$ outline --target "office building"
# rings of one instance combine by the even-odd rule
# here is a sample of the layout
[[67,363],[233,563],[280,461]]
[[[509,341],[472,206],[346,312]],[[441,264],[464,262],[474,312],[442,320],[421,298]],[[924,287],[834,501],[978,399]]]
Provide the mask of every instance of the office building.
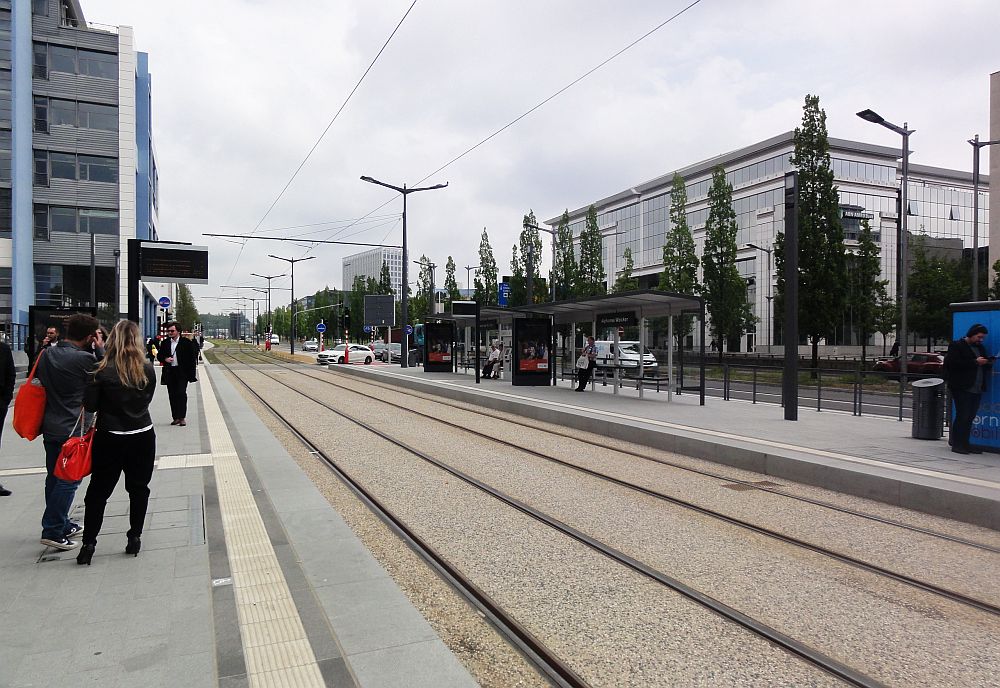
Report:
[[[158,178],[151,129],[151,81],[146,54],[135,51],[132,28],[88,24],[79,0],[0,1],[0,319],[19,349],[28,319],[29,306],[72,307],[96,306],[101,322],[112,323],[127,310],[127,240],[132,238],[157,240]],[[140,313],[146,333],[153,332],[159,296],[171,295],[165,285],[145,285]]]
[[[738,269],[747,282],[748,299],[758,320],[756,330],[745,335],[739,350],[763,350],[776,343],[773,308],[776,274],[770,250],[784,226],[783,175],[793,169],[790,160],[794,148],[792,131],[677,170],[685,181],[688,199],[687,216],[699,256],[703,251],[712,169],[721,164],[731,185],[737,223]],[[901,149],[830,137],[830,155],[841,204],[841,213],[847,251],[855,249],[862,219],[868,219],[880,248],[883,279],[888,280],[890,297],[896,298],[898,213]],[[594,202],[603,235],[603,260],[609,285],[624,266],[624,249],[630,247],[641,288],[656,287],[663,268],[662,251],[669,224],[670,194],[674,171]],[[930,244],[942,250],[972,249],[972,173],[915,164],[911,155],[908,201],[908,230],[911,237],[927,235]],[[988,176],[981,175],[979,246],[987,245],[989,211]],[[858,345],[847,311],[833,344]],[[589,205],[569,211],[573,235],[579,237]],[[556,227],[560,216],[547,220],[546,225]],[[979,256],[983,267],[985,250]]]
[[379,280],[383,263],[388,264],[390,279],[390,285],[398,302],[401,294],[402,270],[402,249],[377,247],[373,249],[342,258],[342,290],[346,292],[352,290],[355,278],[359,276]]

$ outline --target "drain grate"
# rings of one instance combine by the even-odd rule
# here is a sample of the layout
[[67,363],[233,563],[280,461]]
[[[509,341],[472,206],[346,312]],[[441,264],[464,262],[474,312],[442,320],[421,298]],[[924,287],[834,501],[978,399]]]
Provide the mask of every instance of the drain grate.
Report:
[[757,481],[753,483],[754,486],[761,487],[782,487],[784,485],[773,482],[764,480],[766,481]]
[[738,483],[732,483],[730,484],[723,484],[722,487],[735,491],[751,491],[757,489],[754,485],[750,484]]

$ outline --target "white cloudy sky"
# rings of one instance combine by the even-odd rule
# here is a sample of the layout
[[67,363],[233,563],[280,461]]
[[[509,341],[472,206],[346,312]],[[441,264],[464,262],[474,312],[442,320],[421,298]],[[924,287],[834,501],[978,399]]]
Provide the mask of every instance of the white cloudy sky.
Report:
[[[532,208],[540,221],[686,165],[792,129],[799,123],[804,94],[819,94],[832,136],[898,146],[898,136],[853,116],[866,106],[915,129],[913,163],[971,169],[971,135],[988,136],[988,74],[1000,69],[996,41],[1000,4],[994,0],[769,0],[703,0],[681,17],[426,183],[450,182],[450,188],[408,197],[410,258],[425,254],[442,267],[451,254],[459,266],[476,265],[480,232],[487,226],[500,269],[506,273],[522,215]],[[326,0],[81,0],[89,22],[134,26],[137,48],[149,53],[153,84],[154,127],[161,179],[160,238],[208,244],[212,285],[194,288],[201,312],[221,312],[233,303],[210,299],[235,293],[220,285],[257,283],[251,272],[279,274],[286,266],[266,255],[306,256],[308,246],[251,240],[237,261],[239,245],[202,237],[201,232],[250,233],[257,225],[412,1],[349,2]],[[345,221],[372,212],[383,219],[350,228],[351,241],[399,243],[401,202],[391,191],[359,182],[362,173],[399,185],[414,184],[682,8],[692,0],[506,0],[502,2],[420,0],[300,174],[261,225],[262,230],[328,223],[262,235],[331,238]],[[318,258],[297,266],[296,292],[302,294],[341,284],[341,258],[359,249],[326,244],[310,251]]]

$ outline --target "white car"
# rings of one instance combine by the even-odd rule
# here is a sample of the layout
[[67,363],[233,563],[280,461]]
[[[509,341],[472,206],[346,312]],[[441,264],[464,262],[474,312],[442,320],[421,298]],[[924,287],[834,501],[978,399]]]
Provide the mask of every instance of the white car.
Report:
[[271,333],[271,345],[275,345],[280,343],[280,339],[279,335]]
[[348,355],[349,363],[353,364],[358,363],[368,365],[373,362],[375,357],[372,349],[367,346],[358,344],[339,344],[333,348],[319,353],[316,360],[320,364],[325,364],[334,363],[339,364],[344,363],[345,353],[350,346]]
[[302,352],[319,351],[319,341],[315,339],[311,339],[304,342],[302,346]]

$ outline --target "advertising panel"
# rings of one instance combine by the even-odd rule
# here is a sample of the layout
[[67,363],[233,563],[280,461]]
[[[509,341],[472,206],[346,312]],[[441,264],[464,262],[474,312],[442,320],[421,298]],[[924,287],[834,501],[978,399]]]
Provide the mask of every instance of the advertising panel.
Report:
[[545,385],[549,384],[550,368],[551,322],[548,318],[519,318],[514,320],[513,337],[513,386],[522,386]]
[[96,317],[97,313],[96,308],[88,307],[77,307],[71,308],[36,306],[32,304],[29,308],[29,328],[30,332],[26,346],[26,351],[32,358],[46,336],[47,328],[54,327],[58,333],[58,338],[63,340],[66,336],[66,320],[73,315],[79,313],[88,314]]
[[[982,396],[979,410],[974,418],[969,443],[974,447],[1000,452],[1000,363],[996,362],[986,370],[986,389]],[[1000,356],[1000,301],[959,304],[954,305],[952,340],[964,337],[971,326],[975,324],[984,324],[989,333],[983,343],[988,356]],[[954,404],[949,413],[954,419]]]
[[424,338],[425,361],[424,366],[426,372],[452,372],[453,366],[454,325],[450,323],[425,323],[423,328]]

